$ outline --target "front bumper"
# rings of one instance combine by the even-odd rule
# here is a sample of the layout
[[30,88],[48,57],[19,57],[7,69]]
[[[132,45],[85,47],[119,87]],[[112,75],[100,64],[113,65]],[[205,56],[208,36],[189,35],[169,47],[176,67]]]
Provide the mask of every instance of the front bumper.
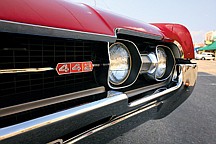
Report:
[[[1,143],[46,143],[60,138],[59,142],[69,143],[80,142],[91,142],[89,141],[99,142],[112,139],[120,134],[133,128],[150,119],[156,119],[164,117],[170,113],[189,97],[189,96],[193,90],[196,81],[197,73],[197,68],[196,64],[180,64],[179,66],[181,70],[176,80],[175,85],[167,89],[156,90],[153,94],[145,96],[129,103],[128,100],[131,96],[143,93],[142,89],[140,89],[131,93],[124,93],[113,91],[107,92],[107,98],[106,98],[93,102],[63,111],[35,119],[11,126],[0,129],[0,137]],[[112,118],[109,121],[95,126],[83,131],[77,131],[91,124],[108,117]],[[61,137],[74,132],[78,133],[67,140],[61,140]],[[113,133],[113,130],[118,130],[118,132]],[[108,133],[112,132],[112,138]]]

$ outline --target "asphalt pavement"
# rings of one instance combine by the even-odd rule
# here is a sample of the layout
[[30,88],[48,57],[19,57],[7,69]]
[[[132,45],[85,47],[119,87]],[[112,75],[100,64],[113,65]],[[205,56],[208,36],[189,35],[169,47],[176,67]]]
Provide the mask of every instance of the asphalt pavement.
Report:
[[211,61],[203,60],[195,61],[193,62],[197,62],[199,69],[197,83],[195,88],[192,94],[184,103],[168,116],[162,119],[158,120],[152,120],[145,123],[109,142],[109,144],[171,144],[216,144],[216,61]]

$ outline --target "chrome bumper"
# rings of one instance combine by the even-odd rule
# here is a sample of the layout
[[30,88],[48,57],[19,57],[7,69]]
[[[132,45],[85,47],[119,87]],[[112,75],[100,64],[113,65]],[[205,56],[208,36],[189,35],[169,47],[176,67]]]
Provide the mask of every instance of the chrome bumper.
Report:
[[[79,141],[93,134],[106,129],[110,127],[146,111],[151,109],[156,108],[150,119],[153,119],[159,117],[164,117],[160,115],[166,115],[175,109],[170,110],[170,112],[164,114],[163,109],[167,104],[163,104],[171,98],[175,98],[177,93],[181,94],[187,91],[187,97],[183,98],[181,103],[176,104],[175,108],[181,104],[191,93],[195,84],[197,75],[197,68],[196,64],[180,64],[181,71],[178,76],[177,81],[175,86],[142,98],[132,102],[128,104],[128,94],[114,91],[107,92],[107,98],[102,99],[97,101],[86,104],[73,108],[52,114],[28,121],[18,124],[6,127],[0,129],[0,139],[3,143],[7,143],[22,142],[27,143],[40,140],[40,141],[47,142],[54,140],[60,137],[101,119],[114,116],[118,116],[113,119],[107,123],[98,126],[76,136],[65,142],[71,143]],[[142,89],[135,92],[129,95],[131,96],[143,93]],[[158,106],[163,108],[158,109]]]

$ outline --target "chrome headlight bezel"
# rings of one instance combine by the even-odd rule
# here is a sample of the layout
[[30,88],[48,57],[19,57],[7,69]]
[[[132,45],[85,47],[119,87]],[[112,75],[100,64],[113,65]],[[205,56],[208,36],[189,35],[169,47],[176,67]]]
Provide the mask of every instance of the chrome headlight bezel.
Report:
[[[113,44],[109,47],[110,59],[109,76],[109,82],[114,85],[120,85],[126,81],[131,71],[131,64],[132,62],[131,55],[128,49],[124,44],[120,42],[117,42]],[[118,70],[112,70],[112,67],[115,67],[113,63],[117,63],[114,61],[118,61],[117,67],[121,67],[121,65],[126,65],[120,62],[124,60],[118,59],[120,60],[113,60],[112,56],[113,57],[120,58],[121,57],[125,59],[125,57],[127,60],[126,59],[127,63],[127,66],[128,70],[125,76],[120,80],[120,77],[119,80],[114,81],[115,78],[118,78],[118,76],[116,76],[117,75],[119,74]],[[125,52],[126,55],[122,56],[123,53],[121,54],[117,53],[112,53],[113,49],[115,50],[117,48],[119,49],[115,51],[119,51],[122,50],[122,52]],[[115,71],[117,74],[114,76],[113,72],[111,71]],[[117,55],[121,55],[119,56],[117,57]],[[127,59],[126,57],[127,57],[128,57]],[[113,56],[114,55],[116,56]],[[126,69],[125,70],[126,72]],[[118,81],[120,82],[117,82]]]
[[107,45],[109,46],[108,50],[109,56],[109,63],[111,62],[110,57],[110,47],[114,44],[118,43],[122,43],[127,49],[130,54],[130,71],[126,78],[121,83],[117,84],[111,82],[109,77],[110,75],[110,64],[109,67],[107,81],[109,87],[113,89],[118,89],[125,88],[132,85],[135,82],[139,75],[141,68],[142,63],[141,56],[137,47],[134,43],[128,40],[122,39],[117,39],[115,43]]

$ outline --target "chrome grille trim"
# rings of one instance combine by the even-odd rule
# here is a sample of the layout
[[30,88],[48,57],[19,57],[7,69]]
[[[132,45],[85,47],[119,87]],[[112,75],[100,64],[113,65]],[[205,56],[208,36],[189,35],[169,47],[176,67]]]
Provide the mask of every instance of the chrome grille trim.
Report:
[[14,114],[21,112],[30,110],[38,108],[55,104],[71,100],[84,97],[101,93],[105,92],[105,88],[103,87],[96,87],[98,88],[94,88],[77,92],[72,93],[58,96],[45,99],[40,100],[27,103],[16,105],[4,108],[1,109],[0,113],[0,117],[6,116]]
[[16,69],[0,69],[0,74],[6,74],[17,73],[32,72],[42,72],[51,70],[55,70],[54,69],[50,67],[45,67],[47,68],[30,68]]

